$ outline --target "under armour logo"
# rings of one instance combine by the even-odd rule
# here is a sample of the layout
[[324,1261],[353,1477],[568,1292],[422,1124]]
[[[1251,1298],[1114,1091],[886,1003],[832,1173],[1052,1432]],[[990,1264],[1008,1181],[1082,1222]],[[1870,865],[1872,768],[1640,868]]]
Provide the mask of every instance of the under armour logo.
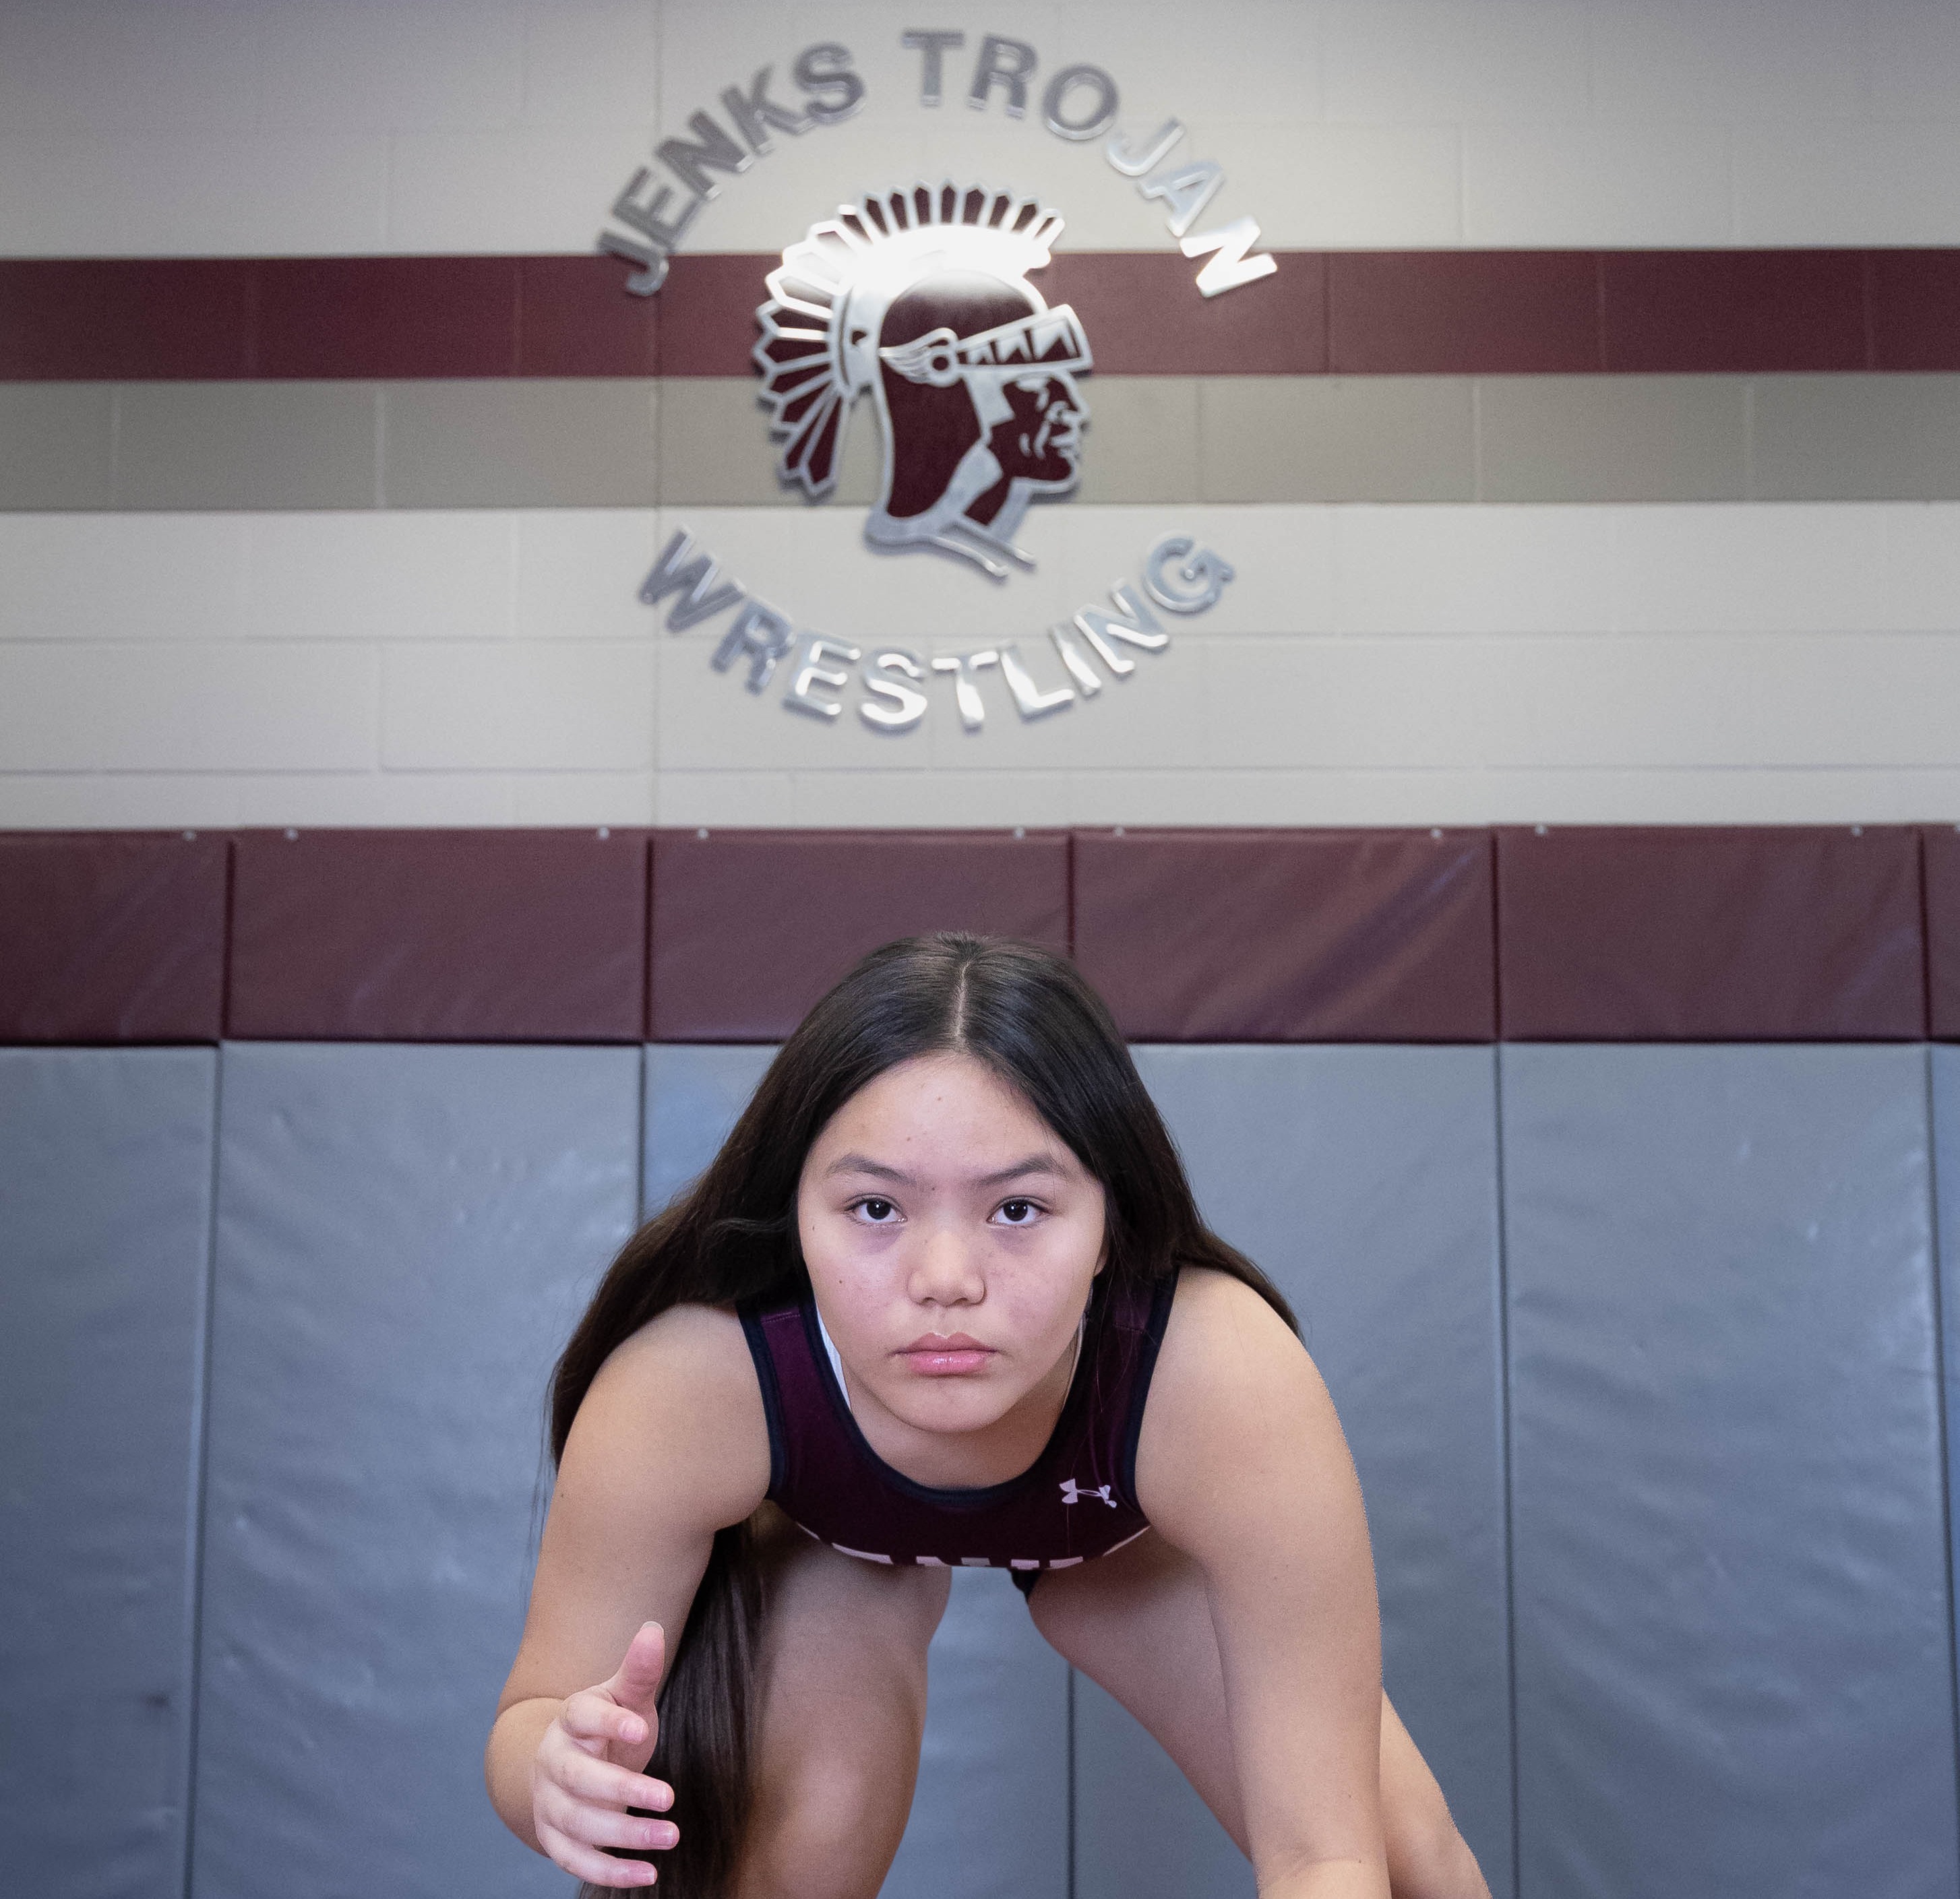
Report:
[[1065,1505],[1073,1505],[1085,1500],[1098,1500],[1112,1508],[1118,1507],[1111,1493],[1112,1485],[1106,1484],[1093,1489],[1083,1489],[1073,1478],[1061,1481],[1061,1499]]

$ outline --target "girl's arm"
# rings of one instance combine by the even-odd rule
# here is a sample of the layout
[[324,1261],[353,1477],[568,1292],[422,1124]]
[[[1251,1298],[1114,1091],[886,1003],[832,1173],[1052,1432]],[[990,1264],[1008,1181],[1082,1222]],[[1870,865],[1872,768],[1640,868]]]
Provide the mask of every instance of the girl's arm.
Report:
[[667,1824],[628,1818],[627,1806],[666,1810],[671,1792],[643,1775],[656,1738],[654,1697],[681,1633],[718,1528],[743,1520],[761,1502],[770,1478],[766,1423],[748,1349],[735,1316],[714,1308],[675,1307],[617,1349],[595,1378],[570,1432],[543,1535],[526,1626],[485,1749],[485,1779],[497,1812],[518,1837],[578,1875],[606,1885],[645,1884],[650,1868],[601,1855],[600,1847],[670,1844]]
[[1220,1657],[1248,1839],[1262,1899],[1389,1899],[1379,1798],[1380,1634],[1373,1575],[1360,1487],[1331,1399],[1307,1353],[1278,1315],[1247,1286],[1220,1273],[1195,1269],[1183,1274],[1149,1395],[1137,1457],[1138,1498],[1156,1529],[1205,1570]]

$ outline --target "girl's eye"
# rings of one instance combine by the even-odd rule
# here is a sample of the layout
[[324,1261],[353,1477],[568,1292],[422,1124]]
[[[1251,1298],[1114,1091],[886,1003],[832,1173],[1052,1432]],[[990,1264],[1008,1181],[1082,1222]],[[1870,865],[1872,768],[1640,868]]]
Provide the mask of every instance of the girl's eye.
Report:
[[856,1210],[867,1220],[873,1223],[887,1223],[897,1211],[895,1204],[887,1200],[874,1197],[858,1201]]
[[1005,1223],[1013,1225],[1031,1224],[1039,1210],[1033,1201],[1021,1199],[1013,1199],[1003,1203],[998,1211],[1000,1217]]

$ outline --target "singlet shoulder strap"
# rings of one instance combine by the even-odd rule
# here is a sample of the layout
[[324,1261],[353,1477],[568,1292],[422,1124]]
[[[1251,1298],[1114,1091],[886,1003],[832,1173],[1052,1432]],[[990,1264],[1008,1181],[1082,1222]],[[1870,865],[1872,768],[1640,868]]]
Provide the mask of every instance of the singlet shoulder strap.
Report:
[[756,1374],[765,1413],[769,1443],[771,1470],[768,1496],[775,1499],[781,1488],[787,1471],[789,1446],[784,1397],[772,1341],[772,1331],[800,1324],[800,1303],[793,1299],[788,1303],[742,1302],[737,1309]]
[[[1119,1496],[1141,1512],[1135,1487],[1136,1453],[1150,1384],[1175,1296],[1178,1277],[1174,1271],[1158,1280],[1112,1288],[1101,1315],[1096,1375],[1107,1398],[1090,1408],[1102,1462],[1114,1474]],[[1092,1334],[1099,1329],[1092,1320]]]

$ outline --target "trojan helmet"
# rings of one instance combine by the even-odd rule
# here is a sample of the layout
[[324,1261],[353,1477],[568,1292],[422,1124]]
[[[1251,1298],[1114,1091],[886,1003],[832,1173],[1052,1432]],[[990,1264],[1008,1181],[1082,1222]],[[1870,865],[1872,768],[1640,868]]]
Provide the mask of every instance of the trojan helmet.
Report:
[[[1085,412],[1072,377],[1093,367],[1087,340],[1072,309],[1048,307],[1028,276],[1048,262],[1062,218],[1029,198],[948,183],[867,197],[814,227],[771,274],[754,357],[762,371],[781,478],[817,498],[834,491],[851,406],[860,393],[871,393],[884,435],[881,495],[867,525],[867,537],[883,546],[939,546],[1003,574],[986,546],[1019,555],[1010,538],[1032,495],[1072,487],[1076,473],[1075,426]],[[1039,454],[1003,453],[1005,439],[1029,442],[1012,425],[1046,390],[1048,409]]]

